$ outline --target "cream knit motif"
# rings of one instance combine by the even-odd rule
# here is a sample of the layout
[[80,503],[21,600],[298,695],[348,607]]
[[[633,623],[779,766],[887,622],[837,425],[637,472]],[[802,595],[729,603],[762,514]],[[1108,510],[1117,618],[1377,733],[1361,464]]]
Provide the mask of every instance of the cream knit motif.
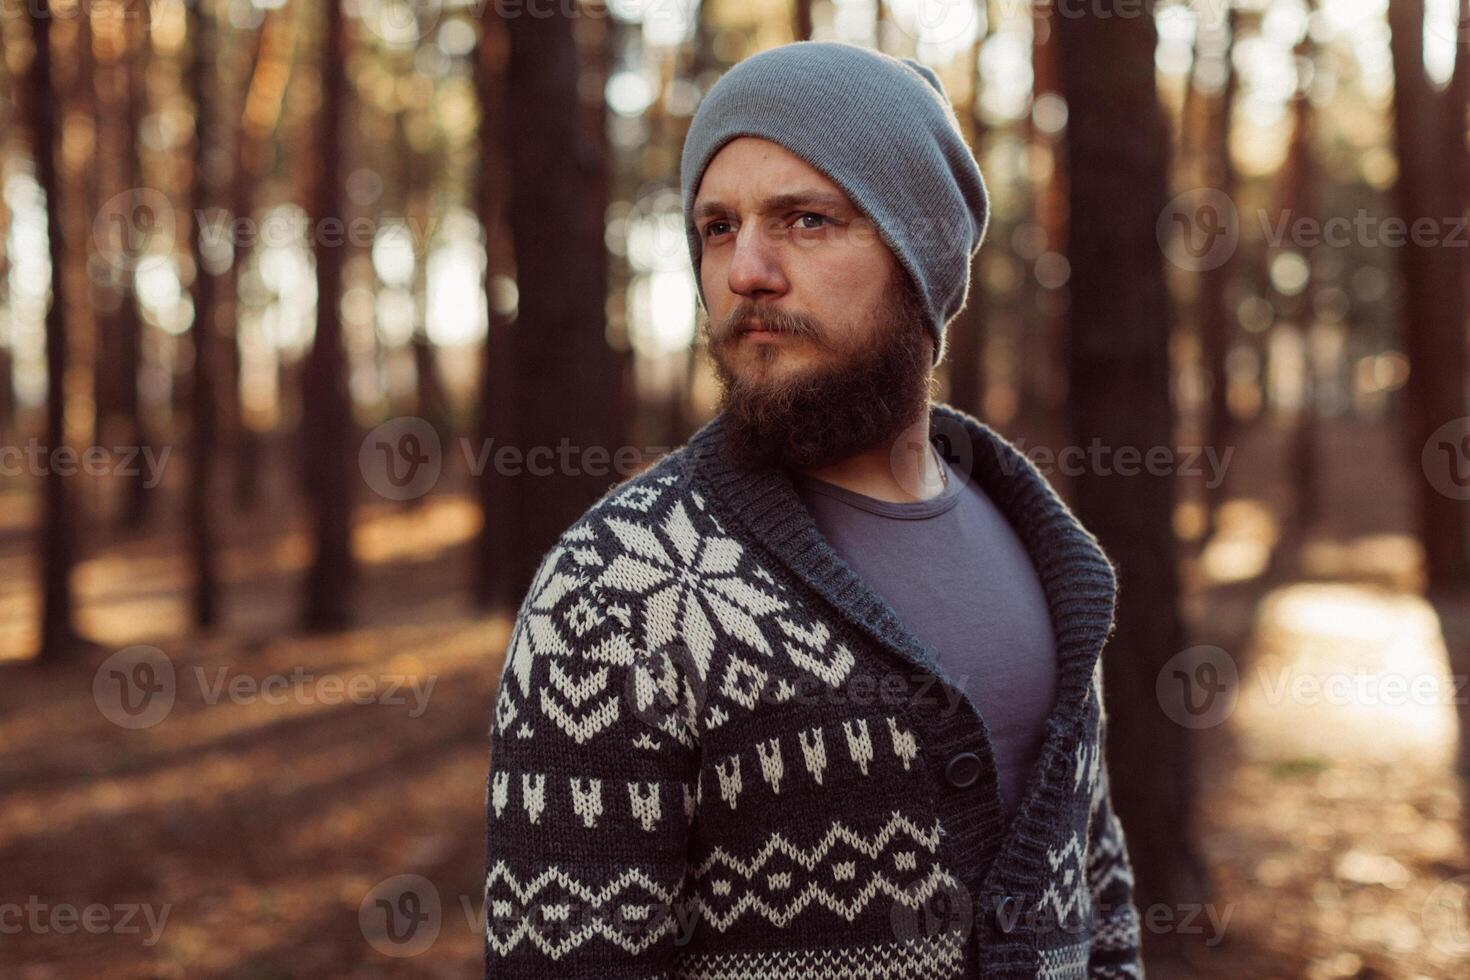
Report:
[[971,703],[885,603],[827,545],[780,468],[741,469],[724,461],[720,417],[647,471],[609,490],[547,552],[517,614],[495,703],[487,799],[485,975],[508,978],[741,978],[1142,978],[1138,920],[1125,835],[1109,803],[1099,654],[1112,627],[1117,578],[1107,557],[1028,460],[988,425],[936,403],[930,425],[1010,520],[1034,560],[1051,610],[1060,666],[1058,701],[1020,810],[1009,827],[1002,814],[988,732]]

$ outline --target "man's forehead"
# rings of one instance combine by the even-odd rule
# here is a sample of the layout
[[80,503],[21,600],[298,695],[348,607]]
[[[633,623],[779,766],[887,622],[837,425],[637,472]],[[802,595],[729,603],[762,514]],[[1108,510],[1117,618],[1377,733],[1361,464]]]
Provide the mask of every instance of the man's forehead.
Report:
[[828,198],[828,203],[851,205],[845,193],[824,174],[794,153],[777,143],[757,137],[738,137],[720,149],[711,160],[703,175],[694,200],[695,208],[715,202],[733,206],[745,199],[758,207],[764,199],[777,196],[790,197],[797,190],[805,197]]

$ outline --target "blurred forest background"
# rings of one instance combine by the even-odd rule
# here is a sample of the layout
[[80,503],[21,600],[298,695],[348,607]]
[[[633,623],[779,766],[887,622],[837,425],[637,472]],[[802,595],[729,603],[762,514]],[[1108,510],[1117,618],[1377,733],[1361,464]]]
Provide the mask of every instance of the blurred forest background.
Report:
[[[990,185],[993,220],[939,380],[943,399],[982,418],[1027,449],[1122,567],[1118,631],[1106,653],[1112,782],[1133,853],[1152,976],[1445,977],[1470,975],[1470,850],[1466,846],[1470,727],[1470,432],[1466,355],[1470,12],[1466,0],[1227,0],[1063,3],[978,0],[0,0],[0,973],[6,976],[465,976],[478,972],[487,729],[512,615],[545,548],[600,493],[686,439],[715,409],[719,392],[696,341],[696,300],[678,199],[678,151],[700,94],[741,57],[796,38],[842,39],[921,59],[939,70]],[[545,476],[504,471],[494,448],[569,445],[590,465]],[[375,910],[408,894],[430,924],[405,943]],[[1120,476],[1126,448],[1176,450],[1163,471]],[[1044,465],[1063,449],[1097,445],[1114,467]]]

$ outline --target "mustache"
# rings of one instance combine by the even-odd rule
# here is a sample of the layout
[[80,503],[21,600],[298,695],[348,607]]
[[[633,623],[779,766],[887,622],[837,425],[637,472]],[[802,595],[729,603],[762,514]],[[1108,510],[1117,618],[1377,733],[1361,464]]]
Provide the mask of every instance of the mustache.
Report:
[[801,314],[795,314],[766,305],[747,302],[742,303],[718,324],[713,337],[718,343],[736,339],[746,328],[747,322],[774,333],[795,335],[818,340],[821,335],[820,328],[812,318]]

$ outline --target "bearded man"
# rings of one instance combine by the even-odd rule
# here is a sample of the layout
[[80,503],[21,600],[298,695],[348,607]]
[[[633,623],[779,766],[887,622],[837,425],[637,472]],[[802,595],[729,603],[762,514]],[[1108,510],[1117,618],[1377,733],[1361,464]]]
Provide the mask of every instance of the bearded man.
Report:
[[720,412],[686,444],[606,494],[549,551],[518,612],[496,701],[487,805],[486,976],[509,978],[803,978],[1143,977],[1130,857],[1108,793],[1100,654],[1112,624],[1117,578],[1105,553],[1020,450],[983,423],[931,398],[947,325],[963,307],[989,214],[986,187],[937,74],[920,63],[841,43],[798,41],[738,63],[711,88],[693,118],[680,163],[686,233],[705,315],[700,328],[722,390]]

